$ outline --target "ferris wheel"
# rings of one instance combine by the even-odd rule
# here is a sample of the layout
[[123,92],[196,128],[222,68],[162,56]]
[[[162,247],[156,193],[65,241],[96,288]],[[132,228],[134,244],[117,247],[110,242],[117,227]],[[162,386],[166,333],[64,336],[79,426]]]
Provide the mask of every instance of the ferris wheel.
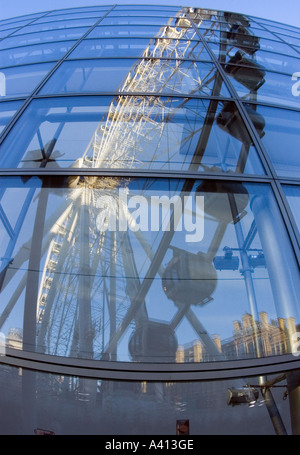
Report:
[[[128,356],[135,360],[162,361],[175,361],[177,347],[176,328],[185,317],[212,357],[222,358],[221,353],[193,311],[192,305],[204,305],[211,300],[217,281],[216,272],[212,262],[232,217],[217,220],[218,226],[207,254],[192,254],[171,245],[174,232],[166,231],[161,237],[158,249],[153,246],[139,229],[134,230],[134,242],[138,242],[150,263],[146,274],[140,273],[140,264],[132,244],[133,236],[127,231],[100,230],[97,221],[99,213],[99,200],[119,194],[118,190],[130,191],[129,179],[114,177],[96,177],[89,174],[84,177],[68,177],[66,196],[59,209],[45,222],[41,254],[44,258],[39,288],[36,312],[36,350],[47,354],[113,360],[119,360],[118,346],[130,326],[131,332],[128,341]],[[195,45],[196,30],[192,27],[187,13],[178,16],[176,26],[164,26],[155,39],[150,41],[141,59],[133,66],[98,126],[81,158],[75,163],[74,168],[94,170],[101,168],[118,169],[152,168],[150,163],[168,163],[172,158],[172,144],[178,140],[175,134],[168,147],[164,148],[165,133],[170,135],[171,129],[165,130],[175,112],[187,103],[188,99],[181,97],[175,108],[171,97],[163,93],[180,93],[180,87],[187,84],[191,95],[201,87],[202,92],[212,84],[216,87],[221,87],[211,68],[203,78],[198,74],[195,62],[205,50],[204,46],[199,50]],[[148,315],[147,294],[157,273],[161,277],[163,289],[168,299],[174,302],[176,310],[169,322],[159,322]],[[186,141],[190,140],[191,135],[200,136],[198,143],[204,148],[209,134],[209,128],[205,123],[200,131],[191,126],[191,134],[186,134]],[[237,218],[248,202],[248,195],[236,188],[240,200],[233,202]],[[2,325],[26,283],[25,276],[18,293],[13,295],[2,317]],[[131,224],[135,222],[126,206],[120,205],[120,214]],[[187,181],[181,189],[181,194],[190,194],[194,182]],[[173,258],[165,268],[161,263],[168,250],[173,252]],[[190,283],[193,300],[186,301],[185,294],[186,282]],[[148,159],[141,152],[148,140],[152,156]],[[233,213],[232,205],[228,210],[222,194],[220,203],[226,213]],[[199,157],[192,159],[189,168],[194,169],[199,166]],[[108,207],[105,222],[109,223],[110,212]],[[210,190],[213,198],[220,188]],[[194,19],[201,21],[201,16],[198,12]],[[140,190],[147,197],[146,187]],[[216,103],[212,100],[211,105],[214,111]],[[210,205],[215,206],[215,198]],[[208,190],[200,187],[199,191]]]

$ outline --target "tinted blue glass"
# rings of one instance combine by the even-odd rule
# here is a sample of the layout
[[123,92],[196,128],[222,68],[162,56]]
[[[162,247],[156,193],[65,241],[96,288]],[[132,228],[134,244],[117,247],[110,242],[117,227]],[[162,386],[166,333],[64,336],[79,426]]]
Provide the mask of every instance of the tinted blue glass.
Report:
[[49,30],[62,29],[68,28],[85,27],[90,27],[95,23],[95,19],[73,19],[73,20],[45,22],[40,24],[35,23],[27,26],[16,32],[15,31],[15,35],[38,32]]
[[274,72],[266,71],[262,68],[242,67],[231,66],[226,69],[230,75],[230,79],[238,95],[249,101],[254,97],[258,102],[265,102],[277,105],[282,105],[299,108],[299,101],[295,93],[297,90],[295,86],[297,77],[292,74],[281,74]]
[[260,174],[265,174],[251,139],[233,103],[210,102],[204,99],[197,99],[132,95],[121,95],[114,98],[98,97],[65,97],[36,100],[31,103],[2,145],[0,155],[2,167],[26,167],[35,168],[46,167],[51,168],[77,166],[87,165],[91,167],[106,167],[182,170]]
[[255,67],[259,68],[262,70],[270,70],[284,73],[291,74],[299,70],[299,57],[292,57],[287,54],[275,53],[268,52],[261,50],[256,51],[253,56],[244,54],[239,50],[235,48],[230,48],[225,52],[223,52],[223,55],[226,55],[226,60],[228,64],[237,64],[247,66],[251,66],[255,71]]
[[148,40],[134,39],[128,40],[124,39],[120,40],[116,39],[108,39],[102,40],[98,39],[96,40],[85,40],[79,44],[69,57],[70,58],[109,57],[138,57],[143,55],[146,47],[148,46],[149,42]]
[[283,185],[283,189],[287,198],[289,205],[296,223],[297,229],[298,227],[298,231],[300,234],[300,187],[295,185]]
[[[88,146],[99,123],[108,109],[109,100],[105,98],[74,98],[60,99],[54,99],[33,101],[20,119],[17,127],[18,135],[11,135],[8,142],[12,141],[18,147],[19,153],[12,155],[7,162],[2,154],[3,162],[4,167],[33,167],[38,168],[47,166],[53,168],[73,166],[76,161],[84,156],[85,150]],[[77,166],[81,167],[82,163],[78,161]],[[22,130],[24,134],[19,134]],[[44,150],[46,154],[44,159]]]
[[23,101],[15,101],[11,102],[1,102],[0,105],[0,132],[1,134],[3,130],[12,118],[13,116],[21,105]]
[[299,29],[295,28],[291,26],[291,27],[284,25],[275,26],[271,25],[272,26],[268,26],[268,29],[277,34],[284,34],[289,36],[293,36],[297,38],[300,38],[300,34]]
[[[195,49],[189,57],[187,53],[187,58],[200,58],[204,60],[211,60],[209,53],[200,42],[198,44],[199,39],[196,33],[192,29],[183,31],[179,31],[173,28],[163,28],[159,26],[145,25],[133,25],[129,27],[128,25],[110,26],[101,25],[96,27],[88,34],[88,38],[101,38],[99,39],[108,38],[147,38],[150,42],[150,38],[161,37],[173,40],[174,44],[177,39],[181,40],[181,47],[187,46],[188,48],[192,49],[192,45]],[[186,39],[194,41],[190,44],[186,43]],[[176,46],[180,47],[180,41]],[[173,47],[171,43],[170,48]]]
[[153,16],[149,15],[145,16],[106,16],[101,22],[101,24],[106,25],[146,25],[157,25],[164,26],[168,25],[172,26],[176,26],[176,23],[178,23],[177,18],[167,16],[165,17]]
[[17,97],[21,96],[30,95],[37,86],[43,79],[54,65],[54,63],[42,63],[44,64],[28,65],[16,67],[11,67],[0,69],[0,71],[4,80],[4,89],[0,97]]
[[171,15],[170,13],[174,12],[174,16],[178,11],[181,11],[181,8],[179,7],[163,5],[155,5],[155,9],[154,11],[153,5],[123,5],[119,4],[121,5],[115,5],[114,9],[109,13],[112,14],[117,13],[124,11],[126,15],[129,12],[134,15],[136,10],[149,14],[150,10],[155,16],[156,14],[160,15],[161,12],[167,12]]
[[92,92],[108,92],[119,91],[131,69],[136,62],[135,60],[125,59],[102,59],[100,60],[79,60],[63,62],[61,66],[54,73],[42,89],[40,93],[45,94]]
[[92,11],[84,12],[86,11],[83,11],[76,13],[77,12],[60,14],[55,14],[38,19],[35,22],[35,24],[41,24],[45,22],[60,21],[64,21],[80,19],[90,19],[94,21],[95,22],[100,18],[103,16],[103,11]]
[[[62,9],[0,21],[0,347],[0,409],[0,434],[41,434],[44,427],[58,434],[175,433],[176,418],[190,418],[192,432],[204,434],[275,434],[280,419],[272,419],[268,395],[271,390],[289,432],[293,432],[298,413],[299,371],[283,373],[284,365],[291,369],[297,366],[295,342],[300,340],[300,275],[299,271],[300,219],[300,163],[298,154],[300,115],[300,28],[241,14],[183,6],[110,4],[101,6]],[[245,398],[249,382],[258,384],[250,406],[233,406],[235,398]],[[239,377],[237,369],[241,364],[252,378]],[[84,377],[84,365],[89,368],[89,378]],[[69,56],[69,44],[77,50]]]
[[66,29],[52,30],[41,32],[30,33],[22,35],[12,36],[1,41],[0,45],[0,49],[5,49],[35,44],[51,42],[55,41],[72,40],[79,39],[84,34],[87,29],[86,27],[81,27],[77,28],[72,28]]
[[270,107],[257,105],[257,106],[252,105],[258,114],[262,116],[265,122],[265,126],[263,130],[262,141],[276,171],[280,176],[287,177],[300,177],[300,159],[297,145],[300,140],[299,121],[300,123],[300,112],[284,109],[278,109]]
[[56,42],[32,45],[3,50],[0,53],[1,65],[4,67],[28,64],[31,63],[36,63],[48,61],[58,60],[63,57],[70,48],[74,45],[75,41],[63,41],[59,42]]
[[281,34],[277,33],[278,38],[282,39],[284,41],[289,44],[296,46],[300,46],[300,37],[292,36],[291,36],[287,34]]
[[1,21],[0,24],[0,30],[10,29],[23,27],[25,25],[31,22],[33,20],[28,20],[29,19],[25,20],[13,21],[7,22]]
[[[208,95],[212,94],[229,97],[229,93],[213,65],[209,63],[198,63],[194,61],[184,61],[155,59],[151,58],[139,61],[128,59],[116,59],[84,60],[64,62],[41,90],[41,94],[48,93],[105,92],[146,92],[166,94]],[[215,91],[216,80],[219,76],[219,91]],[[163,78],[158,76],[162,70],[164,74]],[[180,72],[175,70],[180,67]]]
[[109,14],[109,17],[116,16],[128,16],[128,11],[130,11],[130,14],[134,16],[160,16],[164,17],[171,16],[176,16],[176,13],[181,10],[180,9],[163,7],[160,9],[155,9],[154,11],[153,7],[149,6],[145,6],[144,8],[138,7],[140,6],[133,7],[129,9],[125,7],[119,6],[118,8],[114,8]]
[[12,29],[11,29],[0,31],[0,38],[4,38],[9,36],[11,34],[16,30],[18,30],[14,28]]
[[[2,286],[0,319],[7,329],[22,326],[24,314],[34,316],[31,327],[34,337],[24,329],[22,350],[33,350],[33,341],[38,352],[69,357],[140,362],[196,362],[246,359],[290,352],[287,335],[292,335],[299,321],[299,272],[283,221],[269,185],[206,180],[188,181],[181,179],[156,179],[82,178],[71,176],[47,179],[35,178],[1,178],[0,187],[2,212],[0,218],[1,260],[7,269]],[[254,324],[268,328],[278,340],[271,343],[248,343],[255,339]],[[76,331],[72,330],[74,319],[83,306],[87,318],[80,322],[86,329],[80,336],[81,343],[75,351]],[[107,311],[106,305],[113,297],[104,291],[112,288],[112,278],[118,291],[115,311]],[[183,354],[190,344],[199,347],[190,360]],[[22,226],[17,231],[17,242],[8,235],[18,224]],[[156,216],[160,203],[164,209],[164,219]],[[144,297],[139,304],[132,304],[138,292]],[[175,204],[175,225],[171,220],[171,207]],[[278,241],[281,248],[274,248],[274,240]],[[130,322],[141,318],[139,326]],[[31,292],[16,292],[30,287]],[[94,331],[86,330],[90,323]],[[17,320],[13,310],[18,309]]]
[[249,41],[244,44],[236,42],[234,46],[229,45],[225,45],[225,43],[221,43],[219,39],[213,34],[210,35],[208,35],[208,41],[214,52],[217,57],[221,56],[223,57],[228,54],[230,55],[240,50],[246,53],[248,58],[254,58],[255,60],[256,54],[259,59],[260,55],[264,53],[259,51],[266,51],[270,53],[275,53],[282,54],[288,56],[298,57],[299,56],[298,52],[287,44],[270,40],[261,39],[256,43],[255,41],[251,48],[251,42]]
[[94,7],[89,7],[71,8],[67,8],[62,10],[58,10],[52,11],[46,16],[49,17],[60,15],[65,15],[69,13],[71,14],[78,13],[85,13],[83,14],[90,13],[104,13],[112,8],[112,6],[96,6]]
[[20,16],[13,18],[7,19],[0,21],[0,24],[7,24],[22,21],[27,21],[29,22],[35,19],[42,17],[47,14],[49,13],[45,12],[38,12],[40,13],[36,13],[25,15]]
[[132,57],[165,58],[187,59],[206,60],[211,60],[205,48],[201,42],[183,39],[179,39],[172,37],[167,38],[166,34],[161,35],[157,35],[157,38],[149,39],[125,38],[119,39],[115,38],[111,39],[90,39],[82,41],[75,49],[68,58],[72,59],[79,58]]

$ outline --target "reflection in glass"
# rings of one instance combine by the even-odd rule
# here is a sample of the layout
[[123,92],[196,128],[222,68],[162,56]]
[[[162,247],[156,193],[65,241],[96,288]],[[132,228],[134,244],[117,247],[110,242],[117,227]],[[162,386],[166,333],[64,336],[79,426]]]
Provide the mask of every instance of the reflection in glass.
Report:
[[10,49],[2,50],[0,52],[1,64],[4,68],[4,66],[12,66],[32,63],[36,63],[54,60],[58,60],[72,47],[75,42],[73,41],[63,41],[61,42],[56,42],[32,45]]
[[167,94],[208,95],[213,93],[215,81],[219,78],[221,87],[220,94],[229,98],[229,93],[217,73],[216,67],[212,64],[164,59],[145,58],[141,61],[126,59],[116,59],[84,60],[64,62],[42,89],[40,93],[67,93],[90,92],[94,93],[117,92],[146,92]]
[[88,11],[82,10],[77,12],[71,10],[69,14],[66,10],[62,15],[60,11],[54,12],[50,15],[41,18],[36,21],[35,20],[35,24],[40,24],[42,23],[55,21],[57,22],[62,21],[66,21],[76,19],[90,19],[94,21],[95,22],[100,18],[106,13],[107,8],[103,9],[100,7],[99,9],[94,11],[92,10],[86,10]]
[[[259,49],[256,49],[255,54],[252,53],[252,58],[259,63],[264,65],[264,61],[269,65],[269,69],[273,69],[271,67],[274,63],[274,71],[278,67],[277,60],[282,60],[282,63],[288,61],[288,56],[297,57],[299,55],[297,51],[283,42],[268,40],[260,38],[259,43]],[[218,36],[211,34],[209,37],[209,45],[213,51],[217,58],[221,60],[224,55],[228,55],[229,59],[238,49],[237,47],[227,46],[222,41],[221,43]],[[264,52],[265,51],[271,54],[279,54],[273,56],[275,61],[273,62],[271,56]],[[251,56],[251,50],[247,52],[248,48],[246,51],[248,58]]]
[[111,12],[110,10],[109,16],[128,16],[128,12],[133,15],[160,16],[174,16],[181,11],[179,7],[160,5],[155,5],[155,9],[150,5],[123,5],[115,5],[115,7]]
[[[88,39],[83,41],[73,52],[70,56],[71,58],[92,57],[107,57],[111,56],[115,57],[122,56],[128,57],[161,58],[192,59],[202,60],[209,59],[206,49],[200,41],[199,43],[199,37],[189,21],[184,18],[178,17],[177,19],[171,18],[160,19],[159,28],[155,33],[154,39],[129,38],[115,39],[99,39],[99,33],[104,32],[108,28],[104,23],[105,20],[101,22],[101,26],[94,29],[91,35],[97,37],[97,39]],[[131,26],[126,28],[130,30]],[[145,23],[145,31],[147,27]],[[120,27],[126,27],[121,25]]]
[[269,70],[292,74],[293,72],[297,71],[299,67],[298,58],[291,57],[287,55],[272,52],[272,53],[267,52],[261,50],[256,52],[254,58],[249,59],[249,56],[246,57],[242,55],[240,51],[236,51],[232,48],[228,50],[226,56],[228,65],[233,64],[244,65],[250,68],[250,66],[260,68],[260,70],[266,69]]
[[[117,361],[170,362],[198,362],[241,359],[290,353],[290,340],[299,322],[299,272],[281,216],[269,187],[265,185],[214,180],[192,181],[71,176],[67,178],[29,179],[14,178],[2,179],[1,202],[1,301],[0,328],[3,333],[20,328],[23,334],[18,348],[55,355]],[[274,241],[280,242],[280,248],[274,248]]]
[[91,7],[67,8],[62,10],[58,10],[50,11],[47,17],[51,18],[54,16],[64,16],[67,14],[71,13],[70,16],[73,16],[73,13],[81,13],[80,17],[84,17],[84,15],[92,13],[98,13],[100,17],[104,14],[105,14],[107,10],[111,8],[112,7],[100,6],[93,6],[95,7]]
[[161,28],[160,26],[148,25],[131,25],[129,28],[128,25],[103,25],[101,21],[101,25],[93,28],[86,38],[92,39],[105,38],[136,37],[148,38],[156,36],[159,32]]
[[69,58],[75,59],[80,58],[131,57],[138,57],[169,58],[206,60],[210,60],[206,51],[202,43],[195,41],[191,42],[180,38],[184,34],[172,31],[172,33],[165,34],[158,38],[149,39],[133,38],[128,39],[124,37],[121,39],[116,38],[104,39],[87,39],[80,43],[78,47],[70,54]]
[[11,36],[6,39],[1,41],[0,45],[0,49],[7,49],[15,47],[19,47],[29,45],[64,40],[72,40],[79,39],[88,28],[82,27],[78,28],[72,28],[66,29],[52,30],[36,33],[26,33],[23,35]]
[[234,104],[230,102],[225,103],[213,100],[170,97],[126,95],[125,89],[123,94],[113,98],[99,97],[82,97],[42,99],[33,101],[16,125],[18,135],[11,133],[4,142],[0,156],[0,167],[5,168],[14,167],[49,168],[70,167],[144,169],[182,170],[265,174],[246,128]]
[[27,65],[16,67],[10,67],[1,69],[1,73],[5,76],[5,93],[1,96],[10,97],[17,97],[21,96],[30,95],[33,91],[44,78],[50,70],[53,67],[54,63],[46,63]]
[[9,122],[18,109],[22,103],[23,102],[17,101],[14,102],[0,103],[0,133],[2,133],[2,132],[5,127]]
[[[175,27],[176,25],[177,17],[170,17],[167,12],[164,17],[147,15],[135,16],[131,15],[121,16],[114,16],[108,15],[101,21],[101,25],[109,25],[113,26],[114,25],[118,26],[127,25],[151,25],[164,26],[169,25]],[[186,16],[181,10],[178,14],[178,16]]]
[[39,23],[34,23],[23,28],[16,32],[15,31],[15,35],[22,35],[25,33],[29,33],[40,32],[50,30],[54,30],[58,29],[88,27],[93,26],[96,20],[95,18],[85,19],[83,18],[81,19],[64,20]]
[[292,78],[292,74],[282,74],[269,71],[265,71],[264,82],[253,94],[246,86],[236,79],[232,78],[231,81],[239,97],[251,101],[252,100],[260,102],[265,102],[281,106],[299,107],[299,99],[293,95],[292,88],[294,83]]
[[278,38],[281,39],[287,43],[292,45],[295,46],[300,46],[300,39],[299,35],[296,37],[289,35],[285,34],[281,34],[277,33]]
[[23,26],[27,23],[30,22],[29,19],[25,20],[27,19],[19,20],[14,19],[10,20],[2,20],[0,24],[0,30],[8,30],[11,28],[18,28]]
[[[300,177],[300,162],[297,144],[299,143],[299,129],[300,113],[297,111],[276,108],[251,104],[253,105],[247,105],[247,109],[251,109],[255,110],[256,114],[264,119],[265,124],[264,129],[264,134],[260,136],[277,174],[284,177]],[[261,131],[258,124],[254,124],[259,133]]]
[[265,72],[263,67],[243,56],[239,50],[235,55],[231,57],[224,69],[225,69],[226,73],[235,79],[239,83],[246,87],[250,91],[256,91],[264,84],[265,80]]
[[0,29],[0,37],[1,39],[6,37],[12,33],[16,30],[17,30],[17,28],[13,28],[11,29],[3,30],[2,32]]
[[[188,437],[175,438],[176,425],[179,420],[188,420],[191,435],[275,435],[274,423],[277,419],[271,419],[268,412],[268,402],[265,398],[260,377],[242,377],[230,380],[163,382],[105,380],[90,379],[58,374],[38,373],[22,368],[23,375],[18,374],[18,368],[1,365],[0,376],[2,393],[0,397],[1,408],[6,418],[0,421],[0,433],[6,435],[26,434],[33,435],[38,428],[42,434],[67,435],[149,435],[149,439],[156,435],[171,435],[173,445],[181,443],[181,451],[188,442]],[[288,386],[290,373],[281,374],[281,381],[277,382],[275,374],[268,377],[269,382],[275,381],[275,385],[266,390],[271,392],[279,412],[287,434],[291,434],[291,421],[289,405],[290,397],[283,399],[283,394]],[[255,401],[233,405],[227,403],[227,394],[231,391],[244,392],[250,389],[256,392]],[[35,384],[34,395],[27,399],[28,407],[23,409],[26,402],[25,375],[28,375],[28,383]],[[112,444],[112,438],[107,437],[107,443]],[[157,445],[161,439],[155,439]]]
[[298,230],[300,234],[300,188],[299,186],[289,185],[283,185],[283,189],[287,198],[293,216],[296,222],[296,225],[298,229]]

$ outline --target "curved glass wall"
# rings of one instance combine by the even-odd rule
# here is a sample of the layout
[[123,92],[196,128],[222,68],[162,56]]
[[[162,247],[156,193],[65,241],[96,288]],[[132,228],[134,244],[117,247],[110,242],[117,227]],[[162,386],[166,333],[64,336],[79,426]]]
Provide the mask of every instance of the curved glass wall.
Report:
[[[16,326],[24,326],[22,349],[56,355],[120,361],[177,362],[228,360],[266,356],[291,352],[290,340],[299,322],[299,272],[280,212],[269,184],[237,181],[79,176],[65,177],[8,177],[2,179],[2,223],[6,222],[7,231],[3,233],[1,245],[7,259],[2,275],[2,295],[5,302],[0,319],[2,329],[9,330]],[[191,346],[195,357],[189,358]]]
[[[22,387],[31,428],[51,427],[50,420],[43,422],[41,403],[37,398],[31,412],[30,401],[43,386],[50,396],[63,391],[56,403],[79,414],[80,401],[102,403],[97,422],[107,415],[106,435],[118,431],[113,409],[106,415],[105,406],[127,406],[121,398],[127,390],[128,409],[140,407],[138,434],[145,431],[144,412],[160,410],[159,399],[170,412],[164,431],[172,433],[173,421],[191,416],[194,434],[216,434],[223,418],[229,422],[227,432],[272,431],[260,425],[243,410],[240,418],[226,405],[217,416],[208,401],[209,417],[200,431],[196,409],[207,393],[219,401],[230,386],[228,372],[241,365],[255,369],[249,375],[233,373],[232,388],[249,394],[252,382],[258,389],[265,406],[257,420],[268,415],[269,393],[280,371],[290,393],[297,393],[299,382],[290,379],[290,370],[299,368],[297,340],[300,329],[299,218],[299,159],[297,155],[299,103],[299,29],[258,18],[207,9],[158,6],[110,5],[53,11],[0,22],[0,118],[0,327],[3,356],[1,379],[4,384],[11,373],[16,387]],[[210,386],[205,368],[217,371],[216,388]],[[292,423],[287,431],[300,432],[291,407]],[[53,432],[70,432],[66,419]],[[91,377],[82,370],[84,362],[90,362]],[[234,427],[233,422],[241,418],[250,424]],[[15,432],[10,422],[0,432]],[[37,373],[25,371],[32,360]],[[138,363],[146,376],[141,378],[135,368]],[[268,365],[271,380],[260,371]],[[152,367],[156,370],[155,380],[147,377]],[[96,431],[86,423],[81,432]],[[177,372],[174,381],[166,379],[171,372]],[[199,396],[199,404],[192,403],[191,396]],[[161,431],[154,423],[149,432]],[[121,425],[123,435],[130,430]],[[14,371],[20,365],[24,373]]]
[[[273,435],[274,431],[267,404],[267,395],[261,392],[261,377],[242,377],[232,380],[194,382],[182,381],[178,382],[114,381],[108,380],[84,379],[74,376],[44,373],[23,369],[21,375],[15,367],[0,367],[0,378],[2,390],[0,401],[3,414],[3,432],[8,435],[41,434],[95,435],[100,433],[106,436],[105,440],[99,439],[99,444],[112,444],[109,435],[118,435],[120,441],[123,436],[130,436],[137,445],[139,440],[136,435],[150,436],[142,440],[138,444],[154,444],[153,435],[160,435],[154,442],[158,444],[163,435],[182,435],[177,430],[179,425],[189,426],[189,435]],[[289,417],[290,412],[288,400],[282,398],[288,386],[286,379],[276,383],[276,377],[270,375],[270,381],[275,381],[277,386],[274,391],[274,399],[278,404],[278,408],[282,417],[287,423],[286,430],[291,432]],[[35,384],[36,392],[36,401],[24,400],[22,390],[25,380],[29,391],[30,384]],[[235,404],[233,396],[244,391],[247,392],[244,405]],[[188,443],[186,430],[180,438],[173,439],[173,444],[181,442],[181,449]],[[200,443],[189,436],[191,450]],[[30,409],[28,420],[22,419],[22,414]],[[171,444],[172,440],[164,442]],[[282,430],[280,423],[277,427]]]

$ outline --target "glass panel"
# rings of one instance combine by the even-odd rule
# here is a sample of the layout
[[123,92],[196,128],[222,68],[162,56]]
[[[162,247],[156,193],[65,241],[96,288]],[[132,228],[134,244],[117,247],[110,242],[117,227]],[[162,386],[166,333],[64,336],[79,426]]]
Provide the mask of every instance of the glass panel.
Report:
[[108,39],[100,40],[102,39],[92,40],[88,39],[81,42],[76,48],[70,55],[69,58],[86,58],[93,57],[97,58],[102,57],[139,57],[143,56],[147,52],[147,48],[149,44],[149,40],[135,39],[120,39]]
[[103,38],[126,37],[144,37],[148,38],[156,36],[160,32],[161,28],[159,26],[145,25],[133,25],[129,27],[126,25],[117,25],[119,26],[112,25],[106,26],[101,24],[101,25],[96,27],[88,34],[88,38]]
[[28,22],[34,19],[44,15],[46,13],[38,12],[40,13],[35,13],[12,18],[1,20],[1,25],[4,24],[8,24],[17,22],[22,21],[28,21]]
[[62,21],[60,20],[66,21],[76,19],[87,19],[91,18],[92,19],[94,23],[99,19],[102,17],[105,12],[106,11],[88,11],[86,12],[83,8],[81,11],[76,13],[77,12],[67,13],[67,12],[59,14],[54,14],[50,16],[43,17],[35,21],[35,24],[39,24],[47,22],[56,21]]
[[230,40],[235,39],[240,40],[241,38],[240,34],[244,35],[248,35],[248,34],[254,37],[263,38],[270,40],[273,40],[278,41],[279,39],[276,35],[269,31],[264,30],[264,29],[252,27],[246,27],[236,26],[236,24],[232,26],[228,26],[227,30],[227,34],[226,38]]
[[49,42],[55,41],[75,39],[79,39],[85,32],[88,28],[81,27],[79,28],[71,28],[67,29],[53,30],[36,33],[31,33],[22,35],[12,36],[0,42],[0,49],[6,49],[16,47]]
[[159,9],[156,9],[156,4],[155,7],[151,6],[144,6],[137,5],[129,9],[120,5],[119,8],[115,8],[109,13],[109,17],[118,16],[118,17],[123,16],[128,16],[128,12],[130,11],[130,15],[135,16],[152,16],[150,17],[156,16],[167,17],[174,16],[181,11],[180,8],[169,8],[167,7]]
[[161,5],[156,4],[155,7],[155,12],[153,6],[154,5],[115,5],[114,9],[110,12],[110,15],[118,14],[122,14],[123,10],[125,15],[126,15],[128,11],[134,11],[138,10],[138,11],[143,13],[145,11],[148,16],[150,11],[155,15],[161,15],[162,12],[174,13],[174,16],[179,10],[180,12],[180,7]]
[[[199,40],[195,31],[191,28],[179,29],[172,27],[163,27],[159,29],[153,27],[143,26],[121,26],[117,27],[101,26],[94,29],[88,36],[93,39],[84,40],[71,55],[71,58],[81,57],[84,58],[88,57],[117,56],[162,56],[170,58],[190,58],[202,60],[211,60],[210,56],[203,45]],[[149,39],[138,39],[136,38],[126,39],[126,37],[131,37],[131,35],[136,37],[143,36]],[[98,39],[100,38],[114,38],[112,39]],[[121,36],[123,36],[122,39],[116,39]],[[149,38],[154,35],[153,39]]]
[[[213,435],[248,435],[253,441],[253,435],[262,435],[290,434],[295,421],[292,410],[295,406],[290,395],[293,389],[290,385],[294,376],[299,377],[299,371],[283,373],[280,379],[273,374],[267,377],[270,383],[275,382],[274,386],[262,389],[267,379],[258,377],[242,377],[230,380],[162,382],[102,380],[74,377],[63,374],[50,374],[22,369],[22,374],[14,367],[0,365],[1,388],[0,405],[5,418],[0,421],[0,435],[31,435],[35,434],[74,435],[104,435],[100,442],[100,447],[105,447],[108,453],[145,453],[154,451],[162,453],[175,452],[195,452],[202,442],[193,435]],[[232,406],[230,402],[230,395],[234,395],[236,405]],[[162,435],[170,435],[169,439],[162,439]],[[289,394],[284,394],[288,387]]]
[[219,23],[211,23],[211,27],[203,26],[204,25],[201,21],[199,24],[200,31],[203,33],[203,28],[210,28],[211,32],[212,30],[219,31],[218,36],[224,41],[230,44],[244,40],[250,42],[255,40],[259,41],[261,38],[265,39],[278,41],[278,37],[271,32],[265,30],[260,27],[256,27],[256,23],[254,26],[249,26],[250,23],[251,22],[245,19],[242,24],[239,20],[236,24],[232,22],[228,23],[223,22]]
[[58,60],[63,57],[66,52],[72,47],[75,41],[65,41],[61,42],[46,43],[35,45],[20,47],[0,51],[1,66],[10,66],[21,65],[31,63],[37,63],[45,61]]
[[101,20],[101,25],[150,25],[165,26],[170,25],[168,26],[175,27],[178,23],[177,17],[168,17],[170,16],[163,17],[149,16],[151,15],[143,16],[110,16],[110,15]]
[[252,105],[251,107],[256,110],[257,114],[262,116],[265,122],[264,133],[261,138],[268,154],[276,171],[280,176],[291,177],[300,177],[300,159],[297,144],[299,143],[300,135],[299,128],[300,112],[284,109],[279,109],[258,105],[256,106]]
[[101,6],[90,7],[86,7],[82,6],[83,7],[75,8],[68,8],[66,9],[53,11],[48,14],[47,17],[50,17],[60,15],[64,15],[70,13],[70,14],[75,13],[83,13],[81,12],[88,13],[93,12],[97,13],[97,12],[101,13],[105,13],[107,11],[112,7],[110,6],[105,6],[101,7]]
[[[250,66],[254,72],[255,68],[262,70],[273,70],[271,71],[286,73],[291,74],[299,70],[299,58],[291,57],[287,54],[272,53],[264,51],[258,50],[254,56],[246,55],[239,50],[234,49],[228,49],[228,52],[226,54],[226,58],[228,65],[233,64],[237,64],[245,66]],[[227,68],[225,66],[225,71]]]
[[[247,131],[233,103],[175,97],[168,98],[153,96],[131,96],[121,95],[114,98],[90,97],[46,99],[34,101],[24,113],[15,127],[18,134],[12,131],[3,144],[0,156],[0,167],[60,167],[77,166],[101,167],[187,170],[260,174],[264,172]],[[258,115],[254,120],[259,128],[261,119]]]
[[124,84],[126,77],[130,75],[130,71],[136,60],[124,59],[107,59],[93,60],[83,60],[67,61],[63,62],[43,87],[40,93],[44,94],[92,92],[112,92],[121,90]]
[[74,19],[72,20],[64,20],[58,21],[48,22],[37,24],[35,23],[31,25],[27,26],[23,28],[19,31],[14,34],[16,35],[22,35],[25,33],[43,32],[41,31],[60,29],[82,27],[89,27],[95,24],[95,19]]
[[1,21],[0,24],[0,30],[11,28],[17,28],[22,27],[26,24],[32,21],[28,19],[26,20],[13,21],[7,22]]
[[278,207],[269,185],[216,180],[201,180],[86,177],[69,176],[44,178],[1,178],[0,238],[1,242],[1,298],[0,329],[6,337],[12,329],[21,328],[20,349],[54,355],[115,361],[154,362],[201,362],[243,359],[279,355],[289,352],[299,319],[300,279],[298,266]]
[[290,27],[287,25],[281,24],[278,26],[269,25],[268,27],[271,31],[276,33],[277,34],[285,34],[291,36],[293,36],[299,39],[300,38],[300,34],[299,29],[291,27]]
[[111,39],[89,39],[82,41],[70,55],[69,58],[75,58],[126,57],[160,57],[173,58],[200,59],[211,60],[206,50],[201,42],[181,39],[182,34],[166,34],[164,29],[161,35],[151,39],[141,39],[134,38],[128,39],[124,38],[120,39],[115,38]]
[[[42,89],[41,93],[103,92],[142,92],[179,94],[209,95],[213,93],[217,70],[212,64],[173,60],[155,59],[151,58],[140,61],[124,59],[119,59],[84,60],[64,62]],[[229,97],[229,93],[223,83],[219,94]]]
[[30,65],[8,68],[0,69],[0,77],[2,76],[4,85],[3,86],[3,91],[0,97],[16,97],[28,95],[32,93],[35,88],[43,79],[52,67],[53,67],[54,63],[46,63],[42,64]]
[[292,75],[275,73],[276,72],[266,71],[260,66],[249,65],[248,67],[239,67],[228,64],[227,71],[230,75],[230,79],[238,95],[244,99],[251,102],[251,100],[261,102],[265,102],[277,105],[284,105],[299,108],[299,101],[296,94],[297,92],[297,77]]
[[277,33],[279,39],[281,39],[288,43],[292,45],[299,46],[300,46],[300,40],[299,36],[298,38],[292,36],[286,35],[281,34]]
[[2,132],[5,127],[9,122],[18,109],[22,103],[20,100],[20,102],[15,101],[13,102],[4,102],[0,103],[0,133],[3,133]]
[[299,186],[291,185],[283,185],[283,189],[287,198],[289,204],[297,226],[299,232],[300,234],[300,188]]
[[0,31],[0,37],[1,39],[6,37],[7,36],[11,34],[16,30],[18,29],[14,28],[12,29],[11,29]]
[[208,36],[210,46],[214,52],[217,57],[223,57],[228,54],[231,55],[239,50],[244,52],[247,54],[246,58],[262,58],[261,55],[266,55],[261,51],[265,51],[273,53],[283,54],[282,58],[286,56],[300,57],[297,51],[285,43],[262,39],[258,40],[257,45],[250,46],[250,41],[246,42],[244,46],[243,43],[234,42],[234,46],[229,45],[227,46],[224,42],[220,42],[218,38],[214,33]]

